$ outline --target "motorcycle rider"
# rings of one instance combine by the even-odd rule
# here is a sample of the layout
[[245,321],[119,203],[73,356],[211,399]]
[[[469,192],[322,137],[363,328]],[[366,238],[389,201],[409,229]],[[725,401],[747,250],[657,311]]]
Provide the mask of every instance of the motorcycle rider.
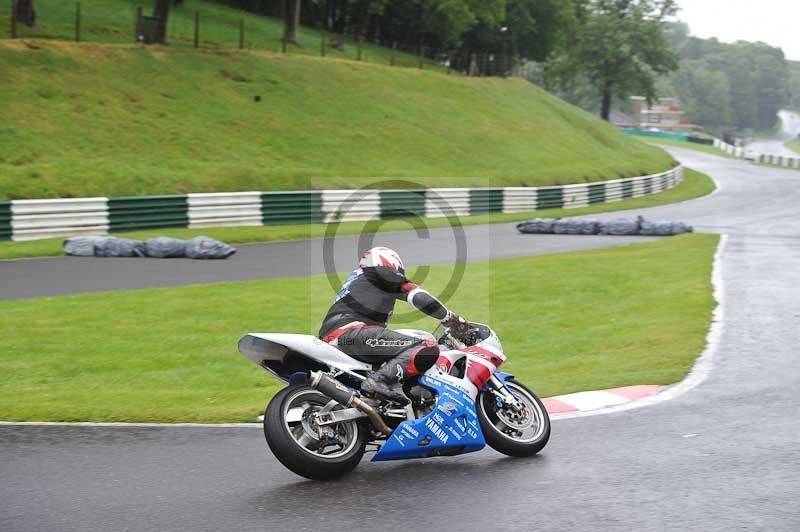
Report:
[[403,404],[408,403],[408,399],[402,391],[402,383],[422,374],[434,365],[439,355],[439,348],[434,342],[405,335],[386,328],[397,300],[403,300],[427,315],[437,319],[455,334],[464,333],[469,330],[469,324],[444,306],[438,299],[406,277],[403,261],[395,251],[385,247],[373,247],[363,254],[357,267],[343,284],[325,318],[319,332],[319,338],[353,357],[376,366],[386,362],[378,370],[369,372],[361,387],[362,393]]

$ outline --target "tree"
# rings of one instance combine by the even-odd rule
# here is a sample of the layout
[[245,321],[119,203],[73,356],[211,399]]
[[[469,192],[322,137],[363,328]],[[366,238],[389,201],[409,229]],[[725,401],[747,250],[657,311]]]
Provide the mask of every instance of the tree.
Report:
[[17,0],[16,2],[13,16],[14,16],[17,22],[24,24],[30,27],[35,27],[36,13],[34,7],[34,0]]
[[600,114],[604,120],[609,120],[613,97],[625,98],[636,93],[645,96],[650,101],[656,97],[656,78],[678,68],[677,55],[670,49],[664,34],[664,18],[677,12],[674,0],[578,0],[576,7],[576,24],[575,31],[564,51],[553,58],[549,67],[549,75],[568,87],[575,78],[584,75],[600,95]]
[[155,0],[153,15],[157,19],[154,37],[154,42],[162,44],[166,44],[167,37],[168,19],[169,13],[173,0]]
[[299,46],[300,45],[297,39],[297,29],[300,24],[301,10],[302,4],[301,0],[284,0],[285,3],[283,11],[284,19],[284,40],[289,43]]
[[684,61],[672,78],[672,85],[686,112],[691,117],[693,122],[711,129],[718,135],[725,129],[731,126],[733,117],[731,101],[731,87],[728,75],[721,71],[709,71],[701,61]]

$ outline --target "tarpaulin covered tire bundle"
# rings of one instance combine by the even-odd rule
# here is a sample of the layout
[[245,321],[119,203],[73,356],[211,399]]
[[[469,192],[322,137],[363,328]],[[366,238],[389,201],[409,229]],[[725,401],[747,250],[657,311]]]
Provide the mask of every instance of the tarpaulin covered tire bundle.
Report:
[[187,241],[168,237],[157,237],[142,241],[114,237],[92,236],[81,236],[66,239],[63,243],[63,249],[67,255],[76,256],[175,258],[210,259],[224,259],[234,254],[237,250],[228,244],[206,236],[199,236]]

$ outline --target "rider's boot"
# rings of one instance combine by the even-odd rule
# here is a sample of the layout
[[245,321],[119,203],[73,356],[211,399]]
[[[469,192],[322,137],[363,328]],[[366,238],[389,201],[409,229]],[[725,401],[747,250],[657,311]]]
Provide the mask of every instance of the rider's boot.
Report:
[[426,345],[404,352],[383,365],[380,369],[369,373],[366,380],[361,384],[361,391],[371,396],[403,404],[410,403],[409,399],[403,392],[403,384],[409,379],[420,375],[434,364],[439,352],[438,347]]

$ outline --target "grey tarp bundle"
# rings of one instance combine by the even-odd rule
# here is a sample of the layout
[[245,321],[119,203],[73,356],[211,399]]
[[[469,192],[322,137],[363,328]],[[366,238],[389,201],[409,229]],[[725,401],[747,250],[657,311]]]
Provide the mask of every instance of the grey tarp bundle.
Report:
[[640,235],[661,236],[668,236],[692,232],[693,228],[681,222],[661,221],[656,221],[652,222],[646,221],[642,221],[639,233]]
[[515,226],[520,233],[533,234],[571,234],[590,235],[594,234],[615,235],[630,235],[667,236],[693,232],[693,228],[681,222],[663,221],[650,222],[639,216],[634,219],[618,218],[605,223],[590,219],[573,218],[555,219],[535,219],[519,223]]
[[67,238],[63,243],[64,250],[67,255],[78,256],[117,257],[136,257],[168,258],[185,257],[196,259],[224,259],[235,253],[235,248],[222,242],[206,236],[198,236],[188,241],[165,237],[158,237],[142,241],[111,237],[89,236]]
[[557,234],[567,234],[590,235],[596,234],[600,232],[600,225],[596,220],[573,218],[565,218],[556,220],[553,227],[553,232]]
[[186,241],[168,237],[157,237],[146,240],[144,243],[146,256],[156,258],[171,258],[186,257]]
[[553,233],[553,227],[555,223],[555,219],[534,219],[529,221],[519,223],[516,227],[522,233],[547,234]]
[[633,220],[624,218],[620,218],[612,220],[603,224],[603,229],[602,234],[619,236],[626,235],[639,235],[640,225],[644,219],[640,216]]
[[236,252],[235,248],[218,240],[204,236],[197,236],[188,242],[186,246],[186,254],[189,258],[196,259],[224,259]]

